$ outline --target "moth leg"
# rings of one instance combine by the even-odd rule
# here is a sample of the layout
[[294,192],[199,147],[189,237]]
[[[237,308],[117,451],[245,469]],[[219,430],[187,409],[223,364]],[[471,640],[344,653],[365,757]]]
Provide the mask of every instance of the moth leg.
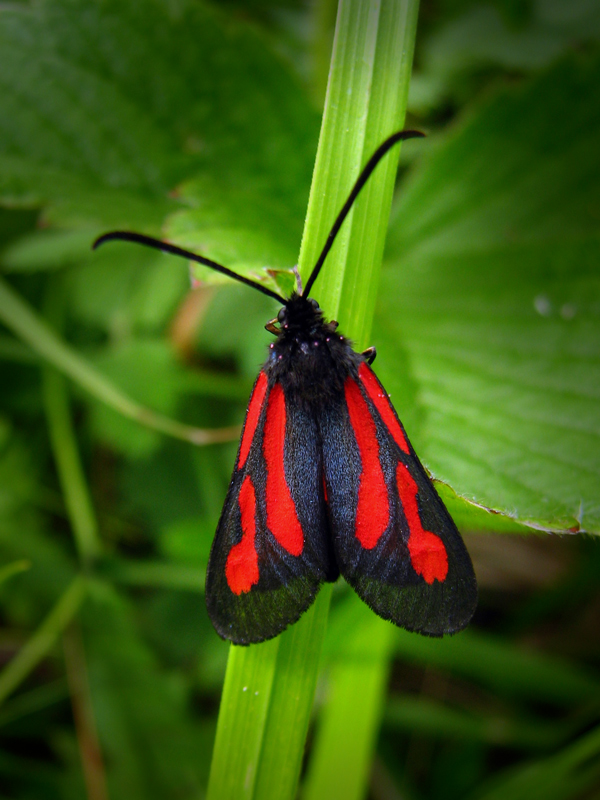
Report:
[[370,347],[363,351],[362,354],[369,365],[373,363],[376,357],[376,347]]
[[278,318],[273,319],[268,321],[265,326],[266,330],[276,336],[280,335],[280,330],[277,326]]

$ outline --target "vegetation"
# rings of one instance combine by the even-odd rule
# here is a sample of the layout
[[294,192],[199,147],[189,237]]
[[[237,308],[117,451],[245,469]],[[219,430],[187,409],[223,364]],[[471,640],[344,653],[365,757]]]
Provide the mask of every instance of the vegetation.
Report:
[[[335,4],[175,0],[39,0],[2,6],[0,21],[0,799],[293,798],[298,780],[302,798],[469,798],[473,800],[600,797],[600,286],[597,266],[600,255],[600,12],[585,0],[426,0],[384,3],[376,15],[366,0],[343,0],[330,74]],[[379,620],[340,582],[295,626],[271,643],[232,649],[210,627],[202,597],[208,552],[230,475],[245,404],[269,337],[262,327],[277,309],[259,294],[197,268],[190,291],[188,264],[122,243],[91,252],[94,237],[115,227],[163,236],[288,291],[294,262],[307,272],[360,166],[386,133],[408,126],[426,130],[429,138],[404,145],[389,230],[386,226],[396,171],[394,158],[381,167],[337,243],[314,295],[359,345],[377,345],[376,369],[467,541],[481,585],[480,608],[469,631],[438,641],[406,633]]]

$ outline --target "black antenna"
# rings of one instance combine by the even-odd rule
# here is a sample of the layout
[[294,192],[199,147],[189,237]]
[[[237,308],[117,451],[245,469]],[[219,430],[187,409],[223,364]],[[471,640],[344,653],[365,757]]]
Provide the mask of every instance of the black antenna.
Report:
[[304,289],[303,296],[307,297],[322,267],[325,260],[342,225],[358,195],[381,160],[396,143],[408,139],[425,137],[424,133],[414,130],[403,130],[390,135],[377,149],[364,167],[332,227],[322,251],[313,269]]
[[[388,137],[377,149],[364,167],[332,227],[322,251],[313,269],[302,295],[307,298],[340,229],[359,193],[378,164],[388,151],[398,142],[412,138],[423,137],[424,133],[414,130],[404,130],[395,133]],[[210,259],[152,237],[133,232],[123,231],[112,231],[101,236],[93,243],[94,250],[106,242],[117,240],[136,243],[197,262],[249,286],[278,301],[285,305],[287,299],[257,282],[245,277]]]
[[163,241],[139,233],[123,231],[113,231],[100,236],[94,243],[92,249],[96,249],[106,242],[115,240],[133,242],[194,261],[204,265],[256,289],[266,295],[284,304],[286,300],[280,295],[257,282],[236,273],[224,266],[212,260]]

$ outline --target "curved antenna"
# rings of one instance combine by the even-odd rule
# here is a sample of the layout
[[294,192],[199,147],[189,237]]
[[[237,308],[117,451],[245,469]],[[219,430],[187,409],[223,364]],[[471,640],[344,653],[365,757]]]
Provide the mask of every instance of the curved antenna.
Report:
[[392,147],[398,142],[412,138],[420,138],[426,136],[422,132],[414,130],[403,130],[395,133],[390,136],[378,147],[364,167],[333,225],[320,255],[305,286],[303,296],[307,298],[340,229],[358,195],[381,160]]
[[278,301],[285,305],[286,300],[280,295],[257,282],[240,275],[220,264],[205,257],[196,254],[176,246],[139,233],[123,231],[113,231],[100,236],[94,243],[91,249],[95,249],[106,242],[116,240],[132,242],[136,243],[197,262],[249,286]]

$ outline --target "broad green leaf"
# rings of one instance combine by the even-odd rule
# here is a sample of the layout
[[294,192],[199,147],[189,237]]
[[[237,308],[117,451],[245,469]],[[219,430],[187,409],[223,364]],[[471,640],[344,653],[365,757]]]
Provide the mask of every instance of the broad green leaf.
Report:
[[[600,532],[600,334],[598,265],[600,240],[596,210],[600,205],[600,158],[597,143],[600,132],[600,63],[570,60],[527,86],[502,91],[430,154],[403,192],[392,228],[378,321],[402,339],[419,393],[423,422],[413,437],[416,448],[432,472],[464,498],[536,528],[564,531],[583,529]],[[388,390],[396,393],[400,375],[385,380]]]
[[267,348],[273,337],[264,328],[266,322],[277,314],[278,307],[272,300],[240,284],[226,287],[217,292],[202,318],[202,323],[198,338],[198,342],[203,352],[213,358],[223,360],[234,357],[241,372],[252,382],[244,399],[246,403],[259,368],[267,356]]
[[[93,253],[89,248],[93,237],[87,234],[86,252],[79,260],[78,267],[69,273],[69,309],[72,316],[78,321],[107,333],[113,342],[126,339],[139,330],[157,329],[169,322],[177,306],[189,289],[190,280],[187,263],[172,256],[127,244],[113,244]],[[19,254],[32,249],[35,239],[31,236],[31,247],[16,245],[11,252]],[[69,234],[74,238],[82,235],[78,232]]]
[[596,43],[600,40],[600,13],[597,3],[586,0],[535,0],[535,2],[479,2],[469,3],[466,9],[449,7],[450,17],[446,24],[436,25],[430,36],[423,36],[419,62],[420,68],[411,81],[409,104],[410,110],[420,112],[435,109],[451,98],[463,105],[466,94],[471,95],[481,83],[486,70],[508,70],[529,73],[549,66],[560,57],[571,51],[575,41],[578,45]]
[[[81,0],[44,0],[34,5],[15,5],[1,9],[0,18],[0,115],[5,122],[0,131],[0,199],[7,204],[45,207],[47,217],[64,224],[100,227],[135,227],[157,232],[167,212],[186,204],[208,228],[224,227],[221,238],[214,231],[211,246],[222,248],[234,230],[264,232],[274,241],[298,242],[317,133],[316,116],[281,58],[275,55],[258,31],[246,23],[229,18],[207,4],[188,0],[169,5],[158,0],[111,0],[97,5]],[[176,200],[168,193],[185,178],[187,185]]]
[[520,22],[509,18],[508,14],[493,4],[477,4],[432,36],[425,47],[424,62],[427,70],[438,74],[445,73],[448,84],[456,74],[468,67],[495,64],[511,69],[530,69],[549,65],[568,50],[574,38],[579,40],[596,41],[600,40],[600,13],[596,5],[585,0],[572,0],[567,4],[557,0],[536,0],[525,12]]

